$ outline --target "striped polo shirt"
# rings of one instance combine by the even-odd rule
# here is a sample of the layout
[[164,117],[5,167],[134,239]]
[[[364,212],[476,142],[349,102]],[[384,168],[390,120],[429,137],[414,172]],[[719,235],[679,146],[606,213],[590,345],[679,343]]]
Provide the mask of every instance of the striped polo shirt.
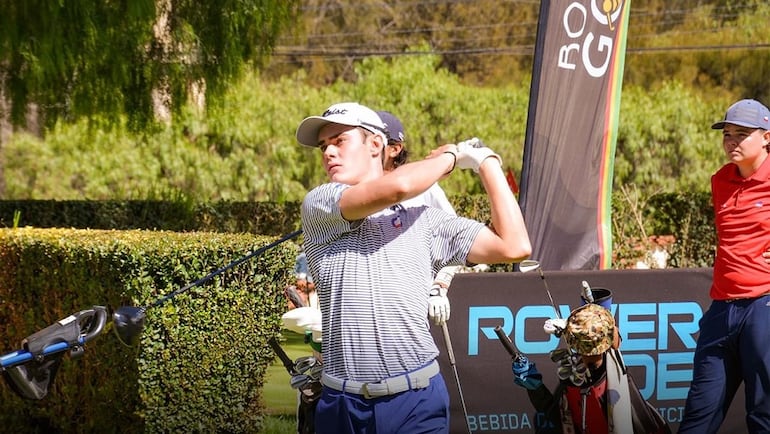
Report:
[[455,216],[441,210],[424,206],[406,207],[396,205],[361,220],[349,222],[342,217],[338,204],[342,191],[350,186],[337,183],[328,183],[315,188],[306,195],[301,210],[304,244],[310,271],[316,283],[322,314],[324,371],[336,378],[367,382],[374,382],[420,368],[437,357],[438,351],[430,333],[427,312],[430,285],[436,271],[447,265],[464,264],[473,241],[484,225],[473,220]]

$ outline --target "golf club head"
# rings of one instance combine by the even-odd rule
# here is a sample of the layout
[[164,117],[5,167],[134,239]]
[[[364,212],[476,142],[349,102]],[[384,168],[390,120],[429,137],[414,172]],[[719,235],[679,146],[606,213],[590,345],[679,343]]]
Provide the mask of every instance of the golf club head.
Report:
[[113,329],[120,342],[127,346],[132,347],[138,345],[144,326],[146,316],[144,307],[120,306],[113,314]]
[[313,381],[320,381],[322,376],[323,368],[322,364],[318,363],[309,369],[306,375]]
[[535,260],[527,259],[528,260],[524,260],[519,263],[519,268],[520,272],[525,273],[530,271],[539,269],[540,268],[540,264],[539,262]]
[[290,377],[290,384],[292,388],[297,389],[304,387],[307,383],[311,381],[310,377],[307,375],[302,374],[298,374]]
[[308,370],[317,365],[318,360],[313,356],[304,356],[295,360],[294,364],[294,368],[295,372],[302,374],[306,374]]

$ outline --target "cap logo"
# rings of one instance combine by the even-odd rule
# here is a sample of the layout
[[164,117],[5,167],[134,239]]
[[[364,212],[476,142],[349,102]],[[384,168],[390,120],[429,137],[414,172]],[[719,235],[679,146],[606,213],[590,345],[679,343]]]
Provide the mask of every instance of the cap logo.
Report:
[[327,110],[323,113],[322,117],[326,117],[339,114],[339,115],[343,115],[347,113],[347,109],[343,108],[332,108]]

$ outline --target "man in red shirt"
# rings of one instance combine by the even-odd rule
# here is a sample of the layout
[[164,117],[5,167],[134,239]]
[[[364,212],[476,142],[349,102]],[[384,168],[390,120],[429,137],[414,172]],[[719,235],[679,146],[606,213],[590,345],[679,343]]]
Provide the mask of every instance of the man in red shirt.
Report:
[[770,161],[767,157],[770,150],[770,110],[756,100],[744,99],[732,105],[727,111],[723,120],[712,125],[712,129],[721,129],[723,133],[722,145],[729,161],[712,176],[711,183],[718,243],[710,296],[713,302],[700,321],[700,332],[694,357],[693,378],[685,406],[685,414],[678,433],[717,433],[740,383],[745,384],[745,397],[747,433],[770,432],[770,322],[770,265],[765,257],[770,245]]

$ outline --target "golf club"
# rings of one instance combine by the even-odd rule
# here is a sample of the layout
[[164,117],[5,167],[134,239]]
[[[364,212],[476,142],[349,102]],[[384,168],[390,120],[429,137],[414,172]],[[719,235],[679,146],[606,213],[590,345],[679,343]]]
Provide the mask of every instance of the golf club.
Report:
[[454,353],[448,328],[446,321],[443,321],[441,325],[449,359],[454,375],[458,389],[461,405],[462,407],[467,429],[469,434],[472,432],[469,420],[468,419],[468,414],[466,404],[464,399],[461,385],[456,365]]
[[514,360],[519,360],[524,356],[516,349],[511,340],[505,333],[502,328],[499,324],[494,330],[504,348]]
[[145,324],[146,314],[147,309],[158,306],[180,294],[192,288],[200,285],[232,268],[252,258],[257,256],[282,243],[298,236],[302,233],[301,229],[283,236],[277,240],[250,253],[203,277],[160,298],[148,306],[139,307],[127,306],[120,306],[113,314],[113,328],[119,340],[125,345],[130,346],[134,346],[138,343]]
[[559,319],[562,319],[557,306],[555,303],[551,294],[539,261],[527,259],[520,262],[519,267],[520,272],[525,273],[534,270],[538,270],[540,276],[543,283],[551,304],[554,309],[556,317]]
[[293,361],[289,357],[282,348],[276,338],[277,337],[272,337],[268,342],[274,352],[278,355],[287,371],[289,375],[293,376],[299,374],[295,369]]
[[529,359],[527,357],[517,350],[510,338],[503,330],[501,326],[497,325],[494,330],[503,346],[512,358],[512,369],[515,375],[525,381],[529,371],[534,365],[530,363]]
[[279,344],[277,337],[273,336],[269,341],[270,346],[283,363],[290,376],[290,386],[298,391],[300,400],[297,410],[297,433],[302,434],[311,434],[315,433],[314,415],[317,402],[321,395],[322,389],[321,379],[323,368],[322,362],[314,356],[305,356],[292,361],[288,355]]

